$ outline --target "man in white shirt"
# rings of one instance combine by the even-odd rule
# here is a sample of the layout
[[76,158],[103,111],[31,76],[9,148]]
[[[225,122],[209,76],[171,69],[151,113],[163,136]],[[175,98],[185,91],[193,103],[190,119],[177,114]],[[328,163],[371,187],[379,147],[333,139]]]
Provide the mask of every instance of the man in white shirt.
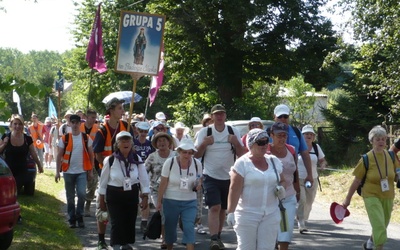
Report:
[[226,109],[220,103],[211,108],[211,115],[213,124],[200,130],[196,139],[195,144],[198,151],[195,154],[195,158],[201,158],[204,165],[204,179],[203,183],[205,199],[205,203],[209,207],[208,218],[209,231],[211,236],[210,249],[214,250],[225,249],[224,245],[221,240],[221,232],[224,224],[227,206],[227,200],[230,183],[230,169],[234,164],[236,157],[240,157],[244,151],[244,147],[240,137],[240,133],[236,128],[225,125],[226,117]]
[[[91,180],[93,177],[93,168],[94,162],[92,144],[93,143],[91,138],[85,134],[80,132],[81,118],[77,115],[70,115],[70,121],[72,133],[68,133],[59,140],[56,166],[57,166],[55,178],[56,183],[60,180],[60,173],[62,169],[65,184],[67,203],[67,207],[69,219],[69,224],[70,228],[76,228],[76,222],[78,222],[78,227],[82,228],[85,227],[83,220],[85,197],[86,199],[86,191],[87,179]],[[75,189],[78,197],[77,205],[75,208]]]

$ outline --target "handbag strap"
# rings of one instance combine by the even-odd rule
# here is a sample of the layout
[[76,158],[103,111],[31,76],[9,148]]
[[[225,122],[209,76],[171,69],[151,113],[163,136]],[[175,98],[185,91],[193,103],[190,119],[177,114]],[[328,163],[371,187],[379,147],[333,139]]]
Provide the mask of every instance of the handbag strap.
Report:
[[275,174],[277,179],[277,183],[279,184],[279,179],[275,164],[273,158],[271,157],[270,159],[272,163]]
[[[279,184],[279,179],[275,164],[273,158],[270,158],[270,159],[272,163],[273,167],[277,180],[278,186]],[[286,210],[283,205],[282,202],[282,200],[278,198],[279,204],[278,204],[280,211],[284,211]]]

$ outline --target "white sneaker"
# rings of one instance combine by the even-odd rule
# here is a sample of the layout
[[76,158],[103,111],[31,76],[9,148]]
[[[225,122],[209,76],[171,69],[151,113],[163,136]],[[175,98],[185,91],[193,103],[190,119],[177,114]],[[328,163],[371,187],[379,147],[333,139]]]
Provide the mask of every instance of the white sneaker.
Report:
[[195,228],[196,232],[199,234],[206,234],[207,233],[204,229],[203,225],[201,224],[197,224]]

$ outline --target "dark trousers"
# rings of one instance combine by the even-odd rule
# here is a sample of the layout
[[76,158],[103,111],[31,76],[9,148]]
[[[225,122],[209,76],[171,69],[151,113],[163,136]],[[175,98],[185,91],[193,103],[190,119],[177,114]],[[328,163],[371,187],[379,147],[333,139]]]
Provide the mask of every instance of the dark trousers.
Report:
[[107,186],[106,197],[107,206],[110,218],[111,227],[110,244],[111,246],[115,245],[119,245],[132,244],[135,242],[135,226],[137,215],[138,206],[139,198],[139,186],[136,184],[132,186],[132,191],[123,191],[122,187]]

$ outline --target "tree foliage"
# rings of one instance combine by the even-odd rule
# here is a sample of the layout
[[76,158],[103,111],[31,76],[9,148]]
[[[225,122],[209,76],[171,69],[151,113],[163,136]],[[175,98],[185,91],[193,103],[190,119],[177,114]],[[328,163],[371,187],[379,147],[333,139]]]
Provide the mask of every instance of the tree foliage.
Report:
[[381,103],[390,106],[393,113],[399,113],[399,102],[400,84],[399,86],[400,73],[399,69],[400,65],[400,41],[399,37],[400,31],[400,22],[399,15],[400,3],[397,1],[381,1],[357,0],[355,1],[345,0],[340,3],[350,9],[352,13],[353,25],[355,36],[362,44],[360,51],[361,58],[354,63],[355,69],[356,82],[368,89],[372,98]]
[[32,112],[38,113],[39,118],[43,119],[47,116],[48,106],[48,97],[54,97],[52,89],[57,70],[63,67],[63,59],[59,53],[52,51],[31,51],[26,55],[15,49],[0,48],[0,73],[2,85],[0,95],[0,99],[5,100],[1,106],[1,115],[3,120],[9,118],[10,113],[18,113],[17,106],[13,101],[12,94],[14,88],[19,95],[21,102],[21,109],[26,120]]
[[[106,61],[110,70],[101,75],[95,73],[90,81],[90,70],[83,59],[96,9],[96,0],[84,0],[78,7],[79,13],[75,20],[76,28],[73,32],[77,46],[67,64],[65,75],[74,81],[73,90],[68,98],[68,106],[87,105],[78,100],[83,96],[87,96],[90,82],[93,93],[89,99],[92,106],[101,107],[101,99],[111,91],[130,90],[133,81],[129,76],[116,73],[112,70],[114,68],[119,24],[119,10],[124,9],[135,8],[134,11],[162,14],[168,16],[164,35],[165,51],[165,73],[164,84],[152,109],[153,114],[161,110],[178,119],[190,123],[195,122],[213,105],[218,102],[224,103],[236,117],[243,116],[238,110],[244,113],[252,113],[241,108],[245,91],[251,89],[255,81],[272,84],[275,78],[288,79],[298,73],[304,73],[316,86],[323,86],[326,81],[322,78],[327,74],[320,70],[324,56],[333,49],[336,40],[329,21],[320,16],[319,9],[324,0],[259,1],[227,0],[213,1],[145,1],[127,8],[132,2],[122,0],[104,2],[102,6],[103,42]],[[150,79],[146,78],[138,82],[137,92],[146,97]],[[144,110],[144,103],[135,104],[137,111]],[[241,101],[241,105],[234,104]]]

